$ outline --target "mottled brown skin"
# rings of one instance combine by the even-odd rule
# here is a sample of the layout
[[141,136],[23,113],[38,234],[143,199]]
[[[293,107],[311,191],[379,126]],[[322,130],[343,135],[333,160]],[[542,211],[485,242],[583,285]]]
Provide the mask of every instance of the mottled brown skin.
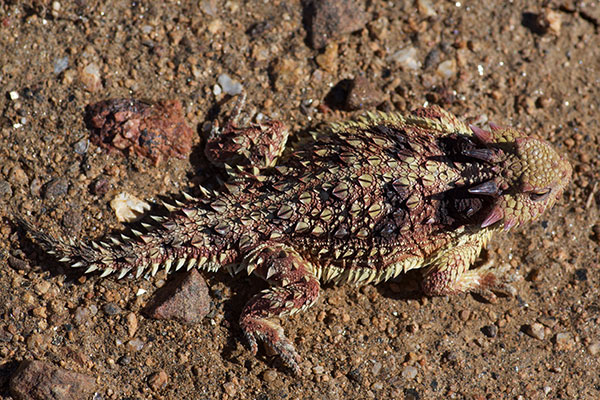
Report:
[[[230,121],[222,130],[214,129],[206,148],[208,159],[229,171],[231,178],[220,193],[201,188],[204,198],[196,199],[186,196],[188,203],[176,206],[166,205],[172,213],[166,218],[156,218],[158,226],[146,228],[146,232],[133,231],[138,237],[86,244],[68,243],[28,228],[46,249],[71,265],[122,277],[131,271],[138,277],[148,272],[196,267],[213,271],[223,267],[258,274],[272,285],[251,299],[241,313],[240,325],[254,353],[260,340],[274,348],[289,367],[300,374],[299,356],[279,325],[270,318],[297,312],[312,305],[318,297],[321,282],[366,284],[385,281],[411,269],[423,268],[423,290],[430,296],[472,291],[485,292],[504,287],[493,267],[469,268],[494,231],[506,230],[536,218],[559,198],[571,175],[571,166],[544,141],[528,137],[516,131],[492,126],[490,132],[468,126],[438,107],[419,109],[410,115],[376,114],[354,121],[334,124],[315,134],[315,140],[301,146],[276,167],[272,167],[283,150],[288,133],[280,123],[273,121],[240,129],[235,125],[243,97]],[[233,159],[237,165],[226,164]]]

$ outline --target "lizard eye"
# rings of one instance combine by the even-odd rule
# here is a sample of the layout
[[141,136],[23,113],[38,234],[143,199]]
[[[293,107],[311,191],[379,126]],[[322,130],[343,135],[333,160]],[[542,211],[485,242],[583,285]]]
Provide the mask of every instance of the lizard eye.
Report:
[[548,197],[551,192],[551,188],[546,188],[534,192],[530,192],[529,194],[529,198],[534,202],[538,202],[543,201]]

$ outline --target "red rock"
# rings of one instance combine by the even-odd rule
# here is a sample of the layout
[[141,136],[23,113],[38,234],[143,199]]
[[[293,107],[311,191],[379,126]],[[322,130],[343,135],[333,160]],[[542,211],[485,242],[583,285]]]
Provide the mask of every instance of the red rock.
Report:
[[383,93],[374,85],[365,78],[360,76],[359,76],[349,82],[349,88],[346,100],[346,108],[350,110],[356,110],[373,107],[379,105],[383,100]]
[[315,49],[323,49],[331,39],[338,38],[346,34],[362,29],[366,24],[368,17],[362,8],[355,1],[339,0],[312,0],[307,3],[305,10],[305,18],[307,22],[307,30],[309,33],[309,44]]
[[210,309],[210,298],[206,283],[197,270],[193,269],[189,272],[181,275],[176,275],[171,279],[166,286],[157,291],[144,311],[149,317],[157,319],[173,319],[186,324],[194,324],[200,322],[208,313]]
[[194,131],[184,122],[182,106],[179,100],[165,100],[152,104],[133,99],[111,99],[86,106],[86,124],[93,133],[90,140],[94,143],[110,150],[115,149],[149,158],[157,165],[165,158],[173,157],[184,158],[190,153]]
[[47,399],[74,400],[88,398],[95,389],[95,379],[87,375],[73,372],[57,367],[51,363],[33,360],[27,360],[22,362],[11,378],[10,383],[10,392],[13,397],[18,400],[49,400]]

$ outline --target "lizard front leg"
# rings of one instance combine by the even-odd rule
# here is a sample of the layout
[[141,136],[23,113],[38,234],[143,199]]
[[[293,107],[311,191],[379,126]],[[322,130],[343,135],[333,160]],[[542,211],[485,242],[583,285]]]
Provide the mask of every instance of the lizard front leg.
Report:
[[300,358],[293,345],[285,335],[280,325],[269,319],[295,313],[309,307],[318,299],[320,284],[313,274],[311,264],[295,251],[287,246],[279,244],[270,244],[261,246],[252,252],[245,263],[249,273],[253,272],[266,280],[273,286],[261,292],[250,300],[243,309],[240,319],[240,325],[253,353],[257,353],[257,341],[262,341],[274,349],[285,363],[289,367],[298,375],[302,372],[299,366]]
[[513,292],[512,288],[501,280],[500,275],[505,272],[503,268],[493,268],[491,263],[487,263],[479,268],[469,269],[481,251],[484,242],[483,238],[476,235],[466,242],[449,249],[440,255],[427,269],[424,273],[424,279],[422,285],[425,294],[431,296],[441,296],[460,293],[471,292],[477,293],[492,301],[495,297],[493,291],[500,292]]
[[[218,167],[231,167],[235,166],[255,175],[262,169],[273,167],[284,149],[286,144],[289,132],[287,128],[282,122],[275,120],[267,120],[245,126],[239,127],[238,123],[241,111],[245,103],[246,96],[243,92],[238,98],[232,111],[223,128],[219,127],[218,120],[214,123],[205,147],[205,153],[209,161]],[[234,169],[228,169],[228,173],[235,175],[238,171]]]

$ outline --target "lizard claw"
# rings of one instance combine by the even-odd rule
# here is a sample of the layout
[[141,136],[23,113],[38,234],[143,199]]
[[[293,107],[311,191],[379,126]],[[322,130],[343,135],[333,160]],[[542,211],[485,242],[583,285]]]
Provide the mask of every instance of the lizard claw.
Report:
[[518,280],[516,273],[512,274],[507,273],[511,270],[511,266],[507,264],[494,268],[492,262],[488,262],[487,264],[479,268],[479,285],[472,291],[481,296],[487,301],[494,304],[497,300],[497,294],[507,297],[514,297],[518,294],[516,288],[510,284]]
[[285,335],[282,328],[276,323],[263,319],[254,318],[246,316],[241,319],[240,324],[251,351],[254,356],[257,352],[257,342],[260,341],[264,343],[274,350],[286,366],[292,370],[298,376],[302,374],[300,366],[301,358],[295,349],[293,345]]
[[256,355],[258,350],[257,341],[254,336],[248,332],[244,332],[244,335],[251,352],[252,355]]

